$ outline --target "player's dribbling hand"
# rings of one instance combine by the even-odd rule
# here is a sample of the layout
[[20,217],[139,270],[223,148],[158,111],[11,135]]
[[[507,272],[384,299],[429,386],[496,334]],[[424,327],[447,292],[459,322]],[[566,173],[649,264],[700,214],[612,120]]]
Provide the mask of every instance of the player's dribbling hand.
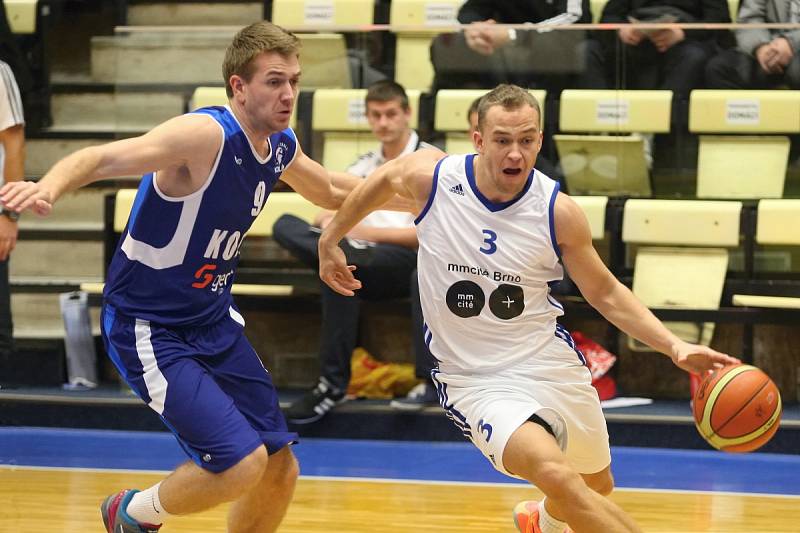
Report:
[[35,182],[23,181],[7,182],[0,190],[0,201],[6,209],[19,212],[29,209],[41,216],[46,216],[52,211],[52,205],[50,192]]
[[735,358],[723,353],[714,350],[706,346],[682,342],[674,345],[670,356],[674,363],[680,368],[688,372],[703,375],[715,369],[729,365],[742,363],[739,359]]
[[353,276],[352,272],[357,268],[355,266],[346,264],[346,258],[343,251],[337,245],[329,248],[320,244],[319,253],[319,273],[320,277],[330,288],[343,295],[353,296],[355,290],[361,288],[361,282]]

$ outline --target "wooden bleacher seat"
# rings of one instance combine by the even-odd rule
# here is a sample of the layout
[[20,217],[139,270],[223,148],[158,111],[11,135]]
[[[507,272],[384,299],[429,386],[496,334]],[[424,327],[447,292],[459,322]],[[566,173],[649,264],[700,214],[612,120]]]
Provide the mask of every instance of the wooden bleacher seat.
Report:
[[11,30],[15,34],[32,34],[36,32],[36,28],[38,0],[3,0],[9,25]]
[[[193,92],[189,107],[192,110],[202,107],[213,106],[224,106],[228,105],[228,98],[224,87],[216,87],[202,86],[196,88]],[[297,105],[295,105],[290,120],[289,126],[294,129],[296,128],[297,116]]]
[[554,136],[568,190],[573,194],[600,194],[648,197],[652,194],[647,160],[645,156],[645,141],[640,133],[666,133],[670,130],[671,91],[629,90],[564,90],[560,98],[560,133]]
[[[762,247],[779,246],[800,246],[800,204],[800,200],[794,199],[765,199],[759,201],[757,209],[757,218],[755,243]],[[751,294],[734,294],[732,298],[734,306],[759,307],[789,309],[800,309],[800,297]]]
[[[254,222],[247,234],[249,236],[267,238],[272,237],[272,229],[277,218],[284,214],[292,214],[311,223],[320,209],[297,193],[291,192],[276,192],[270,194],[266,205]],[[114,238],[124,231],[137,193],[137,189],[119,189],[115,195],[113,221],[113,226],[107,238]],[[295,289],[291,285],[234,283],[232,291],[235,295],[258,296],[282,296],[291,295]],[[103,283],[83,283],[79,288],[93,295],[102,294]]]
[[[741,202],[729,201],[701,201],[632,199],[625,202],[621,240],[628,245],[637,245],[632,290],[649,308],[673,308],[706,310],[719,308],[728,267],[728,249],[739,245]],[[700,324],[671,322],[666,325],[677,335],[686,341],[708,344],[713,334],[713,323]],[[633,339],[629,339],[629,346],[636,350],[650,350]]]
[[[445,133],[445,151],[452,154],[469,153],[474,152],[472,141],[468,131],[468,120],[467,111],[472,102],[477,98],[487,93],[489,89],[466,89],[462,90],[454,89],[444,89],[438,91],[436,95],[434,126],[436,131]],[[542,127],[544,127],[544,111],[546,94],[546,90],[529,90],[539,102],[542,113]]]
[[435,74],[430,60],[430,47],[432,39],[442,30],[435,28],[458,24],[457,15],[463,0],[438,0],[434,2],[426,0],[392,0],[390,8],[390,24],[394,26],[416,26],[414,27],[397,31],[395,70],[395,80],[407,89],[429,90]]
[[[327,90],[317,89],[313,96],[312,131],[321,133],[323,140],[322,156],[315,152],[315,157],[326,168],[337,171],[343,171],[362,154],[379,147],[379,142],[372,134],[366,119],[364,99],[366,95],[366,89],[333,89]],[[420,90],[406,90],[412,112],[410,127],[417,128]]]
[[691,132],[700,134],[697,176],[697,197],[703,198],[782,198],[791,141],[785,134],[800,134],[800,91],[778,90],[751,91],[739,90],[693,90],[690,97],[689,128]]

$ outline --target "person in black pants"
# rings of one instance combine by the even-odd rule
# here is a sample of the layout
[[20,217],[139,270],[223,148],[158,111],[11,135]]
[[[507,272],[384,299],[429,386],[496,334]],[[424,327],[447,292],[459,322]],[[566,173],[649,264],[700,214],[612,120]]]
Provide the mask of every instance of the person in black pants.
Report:
[[499,83],[513,83],[530,88],[536,87],[555,92],[573,85],[575,76],[581,74],[585,66],[585,34],[579,30],[545,32],[535,31],[519,31],[498,26],[502,24],[525,24],[558,25],[581,23],[591,23],[590,0],[556,0],[545,2],[538,0],[499,2],[492,0],[467,0],[458,10],[458,23],[470,25],[463,32],[441,34],[433,40],[431,48],[431,61],[435,70],[434,89],[492,88]]
[[[785,84],[792,89],[800,89],[800,56],[798,52],[800,45],[800,30],[792,28],[741,29],[735,32],[737,47],[724,51],[712,59],[706,67],[706,81],[709,88],[722,89],[772,89]],[[764,1],[744,0],[740,4],[737,22],[741,24],[776,23],[788,24],[800,22],[800,6],[790,0],[768,0]]]
[[[351,373],[350,359],[358,341],[359,312],[361,300],[381,300],[412,296],[412,333],[418,377],[424,381],[405,398],[393,401],[392,406],[403,409],[417,409],[437,403],[436,393],[430,380],[430,372],[434,364],[423,337],[423,323],[416,278],[416,232],[411,214],[389,211],[376,211],[349,234],[343,245],[349,261],[358,266],[356,274],[365,286],[357,299],[342,296],[321,282],[322,327],[319,356],[321,373],[317,385],[292,404],[286,412],[288,421],[301,424],[317,421],[344,400]],[[382,80],[369,86],[366,97],[366,115],[373,133],[381,143],[380,149],[360,156],[348,169],[349,173],[365,177],[384,162],[421,148],[431,148],[428,144],[420,141],[417,134],[409,125],[411,111],[405,91],[401,85],[389,80]],[[317,243],[321,232],[335,213],[323,211],[311,225],[293,215],[284,215],[277,220],[273,229],[273,238],[302,262],[311,268],[318,269]]]
[[[718,41],[729,37],[727,32],[708,30],[684,30],[680,28],[641,31],[634,26],[620,28],[615,34],[607,31],[599,32],[598,36],[603,46],[593,49],[587,66],[591,73],[591,82],[583,84],[592,88],[648,89],[672,90],[674,94],[673,110],[678,107],[674,103],[686,101],[691,90],[702,86],[705,66],[709,58],[718,51]],[[603,10],[600,23],[659,22],[696,23],[730,23],[728,3],[724,0],[704,0],[700,2],[685,0],[609,0]]]

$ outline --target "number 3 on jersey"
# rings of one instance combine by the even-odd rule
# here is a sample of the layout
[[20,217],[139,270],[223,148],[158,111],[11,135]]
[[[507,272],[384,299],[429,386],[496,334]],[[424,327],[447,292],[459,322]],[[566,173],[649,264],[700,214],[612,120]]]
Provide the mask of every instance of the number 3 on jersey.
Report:
[[497,248],[495,242],[497,239],[497,235],[494,231],[487,229],[482,230],[484,238],[483,242],[485,246],[480,248],[479,250],[486,255],[490,255],[496,252]]

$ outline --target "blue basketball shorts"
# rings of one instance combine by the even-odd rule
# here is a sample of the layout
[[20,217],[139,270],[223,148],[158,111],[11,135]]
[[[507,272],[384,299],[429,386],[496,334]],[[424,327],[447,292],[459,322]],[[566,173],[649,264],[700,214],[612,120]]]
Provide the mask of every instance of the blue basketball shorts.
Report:
[[140,398],[159,415],[167,427],[174,433],[183,449],[196,464],[210,472],[221,472],[233,466],[261,445],[266,445],[269,454],[275,453],[287,445],[297,441],[297,434],[288,431],[270,375],[243,333],[243,319],[234,311],[216,324],[200,327],[166,327],[144,320],[118,314],[112,306],[103,307],[102,332],[107,352],[123,378]]

